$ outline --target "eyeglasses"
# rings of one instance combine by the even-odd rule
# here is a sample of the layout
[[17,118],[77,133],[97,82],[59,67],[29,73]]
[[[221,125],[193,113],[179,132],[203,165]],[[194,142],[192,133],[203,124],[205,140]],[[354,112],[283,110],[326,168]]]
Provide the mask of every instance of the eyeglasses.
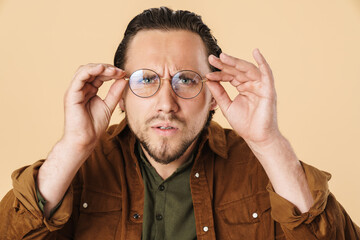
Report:
[[[132,73],[129,78],[125,78],[125,80],[129,81],[129,85],[132,92],[137,96],[143,98],[147,98],[153,96],[160,88],[161,84],[161,80],[170,80],[170,79],[166,78],[160,78],[158,74],[152,70],[148,69],[139,69]],[[183,70],[176,73],[171,79],[171,87],[177,96],[184,99],[188,99],[195,98],[201,91],[203,87],[203,82],[207,81],[207,79],[202,77],[197,73],[193,71],[189,70]]]

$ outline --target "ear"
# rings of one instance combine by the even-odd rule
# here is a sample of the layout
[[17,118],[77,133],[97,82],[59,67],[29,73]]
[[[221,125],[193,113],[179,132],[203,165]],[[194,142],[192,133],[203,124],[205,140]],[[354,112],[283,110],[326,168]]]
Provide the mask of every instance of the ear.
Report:
[[215,99],[214,98],[213,96],[211,99],[210,106],[210,110],[215,110],[216,106],[217,108],[217,103]]
[[125,110],[125,105],[124,100],[122,97],[119,102],[119,106],[120,108],[124,113]]

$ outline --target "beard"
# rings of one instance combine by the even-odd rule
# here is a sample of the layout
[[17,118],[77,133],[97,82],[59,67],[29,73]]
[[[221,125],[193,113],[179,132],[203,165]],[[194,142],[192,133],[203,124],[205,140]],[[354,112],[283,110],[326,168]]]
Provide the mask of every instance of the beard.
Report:
[[[172,139],[167,137],[161,137],[160,141],[157,141],[155,146],[153,139],[152,141],[146,133],[146,127],[151,125],[151,122],[159,120],[163,121],[167,121],[175,123],[179,126],[187,127],[185,121],[181,119],[173,114],[166,117],[162,115],[158,115],[151,118],[146,121],[142,129],[135,130],[132,126],[126,114],[125,115],[126,119],[131,130],[145,151],[158,163],[165,165],[170,163],[180,158],[186,151],[199,137],[208,127],[213,115],[213,111],[210,111],[206,119],[203,120],[200,130],[198,131],[194,128],[188,129],[186,135],[181,139],[179,143],[173,145],[171,142]],[[197,123],[196,126],[200,126]]]
[[138,140],[146,152],[157,162],[164,165],[168,164],[180,158],[186,151],[190,146],[198,137],[201,133],[200,131],[200,133],[191,139],[184,139],[176,148],[172,148],[169,143],[169,139],[163,139],[160,146],[157,148],[152,146],[148,141],[139,139],[138,137]]

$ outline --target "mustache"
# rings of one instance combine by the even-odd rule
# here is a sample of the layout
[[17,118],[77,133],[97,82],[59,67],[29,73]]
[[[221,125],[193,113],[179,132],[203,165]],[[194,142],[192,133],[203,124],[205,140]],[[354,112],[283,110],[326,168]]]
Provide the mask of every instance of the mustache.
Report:
[[173,114],[164,115],[162,114],[158,114],[154,116],[145,121],[145,124],[150,124],[155,121],[160,121],[176,123],[180,125],[185,125],[185,120],[182,118]]

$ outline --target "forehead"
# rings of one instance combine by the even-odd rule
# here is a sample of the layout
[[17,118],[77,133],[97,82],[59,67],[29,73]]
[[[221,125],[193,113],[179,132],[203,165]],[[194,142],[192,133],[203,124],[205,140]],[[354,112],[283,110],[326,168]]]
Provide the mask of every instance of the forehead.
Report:
[[170,72],[187,69],[197,71],[204,74],[210,70],[207,60],[207,52],[204,44],[201,38],[198,34],[184,30],[142,30],[136,34],[130,42],[127,50],[125,68],[126,71],[133,71],[142,68],[148,68],[156,71],[160,74],[164,71],[168,71]]

